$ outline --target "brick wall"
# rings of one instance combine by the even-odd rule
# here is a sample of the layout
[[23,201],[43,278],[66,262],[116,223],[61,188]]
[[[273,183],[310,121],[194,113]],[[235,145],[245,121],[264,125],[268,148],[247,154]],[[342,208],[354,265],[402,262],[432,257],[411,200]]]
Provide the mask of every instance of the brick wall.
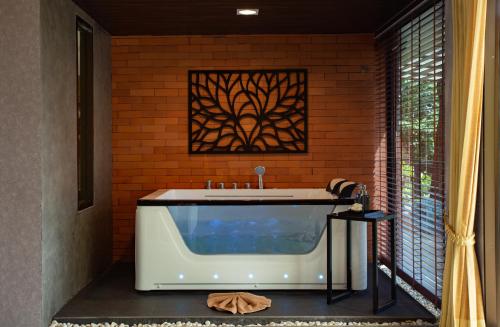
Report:
[[[159,188],[203,188],[206,180],[211,179],[215,182],[257,182],[253,169],[257,164],[266,166],[265,187],[324,187],[332,177],[342,177],[366,183],[370,190],[373,186],[374,154],[376,150],[374,124],[375,111],[374,58],[375,54],[373,35],[338,35],[185,36],[153,37],[114,37],[112,51],[113,79],[113,220],[114,224],[113,249],[115,259],[133,259],[134,219],[136,199]],[[256,69],[277,68],[308,68],[309,153],[284,155],[187,155],[187,69]]]

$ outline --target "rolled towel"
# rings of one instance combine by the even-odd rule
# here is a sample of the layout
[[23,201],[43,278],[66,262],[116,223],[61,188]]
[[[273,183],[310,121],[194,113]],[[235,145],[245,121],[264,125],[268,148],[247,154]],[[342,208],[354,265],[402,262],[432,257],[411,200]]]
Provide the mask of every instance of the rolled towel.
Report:
[[219,311],[227,311],[234,314],[238,313],[243,314],[255,312],[263,310],[271,306],[271,300],[263,296],[260,296],[245,292],[236,292],[232,293],[215,293],[209,294],[207,301],[208,307],[213,308]]
[[339,193],[340,186],[347,180],[343,178],[333,178],[328,184],[326,188],[326,191],[336,195],[340,194]]
[[344,181],[340,186],[338,196],[341,198],[348,198],[352,197],[352,194],[355,189],[356,189],[357,185],[357,183],[350,181]]

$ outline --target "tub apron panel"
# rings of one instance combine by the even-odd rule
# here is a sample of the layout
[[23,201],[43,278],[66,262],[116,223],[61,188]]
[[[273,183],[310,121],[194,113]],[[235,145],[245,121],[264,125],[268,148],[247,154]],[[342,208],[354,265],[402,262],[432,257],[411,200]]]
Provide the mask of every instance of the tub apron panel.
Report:
[[[185,237],[194,234],[204,218],[207,224],[207,217],[200,213],[203,207],[189,206],[189,210],[184,210],[186,214],[185,226],[179,227],[167,206],[138,206],[136,216],[136,290],[224,289],[229,290],[239,289],[243,290],[260,289],[326,289],[326,229],[321,230],[316,244],[313,248],[305,247],[293,248],[301,254],[294,254],[285,246],[274,245],[279,254],[272,254],[272,246],[257,244],[254,251],[270,253],[228,253],[237,251],[223,245],[224,238],[220,246],[222,253],[218,254],[199,254],[201,247],[194,251],[188,247]],[[353,289],[359,290],[366,289],[366,223],[353,222],[351,231],[352,235]],[[346,288],[345,221],[333,221],[333,255],[334,289]],[[338,205],[335,211],[347,211],[348,205]],[[329,209],[324,207],[321,218],[324,223]],[[251,206],[241,206],[240,210],[251,213]],[[207,231],[208,236],[201,241],[212,242],[217,238],[211,238]],[[314,233],[305,234],[309,236],[318,231],[314,228],[310,228]],[[272,237],[266,240],[272,244]],[[302,219],[298,216],[293,219]]]

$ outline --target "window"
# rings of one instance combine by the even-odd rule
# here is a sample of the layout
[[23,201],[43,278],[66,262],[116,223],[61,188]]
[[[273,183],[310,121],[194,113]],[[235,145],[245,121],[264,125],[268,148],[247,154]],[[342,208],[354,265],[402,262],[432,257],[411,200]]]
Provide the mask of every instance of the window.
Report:
[[[380,144],[377,168],[377,195],[375,199],[382,208],[397,213],[397,264],[401,277],[438,304],[442,287],[442,274],[444,266],[444,227],[442,217],[445,203],[444,182],[444,133],[443,80],[444,40],[444,10],[442,1],[435,1],[431,6],[407,19],[405,23],[378,40],[379,54],[379,76],[381,84],[378,117]],[[381,261],[390,262],[387,227],[382,227],[383,239],[385,243],[379,254]]]
[[82,20],[78,18],[76,31],[77,49],[77,151],[78,191],[78,211],[92,206],[93,202],[93,35],[92,28]]

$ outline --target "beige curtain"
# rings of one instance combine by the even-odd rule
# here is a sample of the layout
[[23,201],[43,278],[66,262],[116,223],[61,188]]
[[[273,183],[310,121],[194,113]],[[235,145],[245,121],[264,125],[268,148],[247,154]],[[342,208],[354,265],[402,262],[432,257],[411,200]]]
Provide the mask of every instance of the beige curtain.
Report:
[[442,312],[440,326],[485,326],[480,278],[474,246],[474,219],[478,176],[484,65],[484,53],[486,10],[486,0],[452,0],[453,50],[452,95],[450,153],[449,168],[448,215],[445,219],[446,224],[447,240],[442,301]]

